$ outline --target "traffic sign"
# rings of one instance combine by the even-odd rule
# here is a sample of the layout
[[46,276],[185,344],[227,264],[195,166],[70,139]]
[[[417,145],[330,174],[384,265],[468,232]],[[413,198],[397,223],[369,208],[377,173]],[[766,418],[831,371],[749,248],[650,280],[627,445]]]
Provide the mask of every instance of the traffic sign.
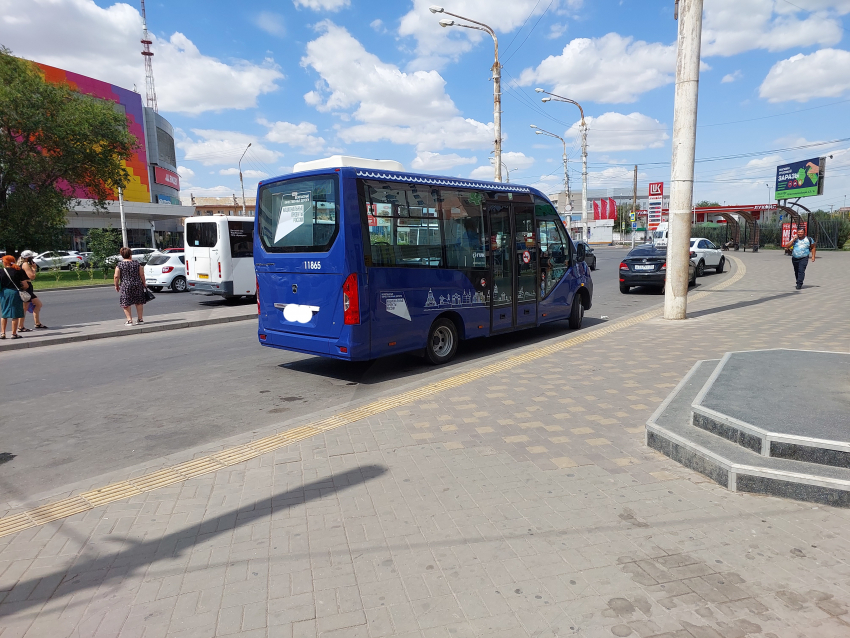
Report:
[[636,216],[635,212],[631,212],[629,213],[630,221],[634,222],[636,220]]
[[637,223],[633,221],[631,225],[633,230],[635,230],[637,227]]

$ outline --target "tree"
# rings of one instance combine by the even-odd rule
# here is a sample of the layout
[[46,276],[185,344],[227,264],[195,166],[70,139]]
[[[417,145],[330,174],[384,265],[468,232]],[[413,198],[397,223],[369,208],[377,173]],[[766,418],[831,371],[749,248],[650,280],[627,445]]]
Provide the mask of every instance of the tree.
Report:
[[717,207],[721,205],[718,202],[705,200],[702,200],[693,205],[697,208],[704,207]]
[[41,251],[60,247],[67,211],[79,201],[71,184],[85,191],[85,198],[93,200],[95,208],[103,209],[118,188],[126,186],[130,176],[122,162],[130,159],[139,142],[128,131],[126,116],[115,109],[113,103],[75,92],[70,86],[47,83],[34,64],[12,56],[9,50],[0,45],[0,247],[14,252],[26,248]]
[[101,268],[107,271],[111,265],[106,261],[107,258],[117,254],[121,245],[121,237],[119,231],[110,227],[105,229],[94,228],[89,230],[87,241],[87,245],[92,253],[91,263],[93,268]]

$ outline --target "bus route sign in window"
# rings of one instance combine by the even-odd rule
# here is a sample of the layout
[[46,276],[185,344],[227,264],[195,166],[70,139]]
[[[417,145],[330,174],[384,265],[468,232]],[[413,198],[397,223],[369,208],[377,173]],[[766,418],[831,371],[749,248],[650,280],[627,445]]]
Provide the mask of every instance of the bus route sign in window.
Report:
[[253,233],[254,223],[246,221],[238,221],[228,220],[228,227],[230,238],[231,258],[249,257],[253,257]]
[[329,175],[278,182],[262,186],[260,190],[258,215],[259,235],[265,249],[271,252],[323,252],[329,249],[337,236],[339,225],[338,176]]

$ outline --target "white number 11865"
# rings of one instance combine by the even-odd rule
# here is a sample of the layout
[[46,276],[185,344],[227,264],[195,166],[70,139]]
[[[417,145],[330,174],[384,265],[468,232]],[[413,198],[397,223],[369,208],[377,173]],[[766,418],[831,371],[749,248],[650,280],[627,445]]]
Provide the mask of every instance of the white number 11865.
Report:
[[304,261],[304,268],[308,270],[321,270],[321,262],[317,261]]

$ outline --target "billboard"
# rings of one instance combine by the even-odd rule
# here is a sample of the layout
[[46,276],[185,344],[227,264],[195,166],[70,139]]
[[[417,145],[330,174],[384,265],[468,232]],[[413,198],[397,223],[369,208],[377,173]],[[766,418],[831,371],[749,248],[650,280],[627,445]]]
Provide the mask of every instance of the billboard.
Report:
[[154,175],[155,183],[170,187],[176,190],[180,190],[179,179],[179,175],[175,172],[156,166],[158,167],[154,167],[155,171]]
[[662,209],[663,207],[663,182],[649,183],[647,225],[650,231],[654,231],[662,221],[663,217]]
[[[117,108],[125,113],[130,133],[137,139],[139,145],[131,157],[124,165],[131,179],[123,191],[123,197],[126,201],[143,202],[151,202],[150,189],[145,140],[142,99],[138,93],[92,78],[39,63],[33,63],[47,82],[68,85],[72,90],[115,103]],[[74,187],[73,195],[82,199],[88,199],[87,193],[79,187]],[[115,192],[110,199],[117,200],[119,196]]]
[[775,200],[781,200],[792,198],[814,196],[823,194],[823,181],[826,157],[819,157],[781,165],[777,167],[775,191]]

